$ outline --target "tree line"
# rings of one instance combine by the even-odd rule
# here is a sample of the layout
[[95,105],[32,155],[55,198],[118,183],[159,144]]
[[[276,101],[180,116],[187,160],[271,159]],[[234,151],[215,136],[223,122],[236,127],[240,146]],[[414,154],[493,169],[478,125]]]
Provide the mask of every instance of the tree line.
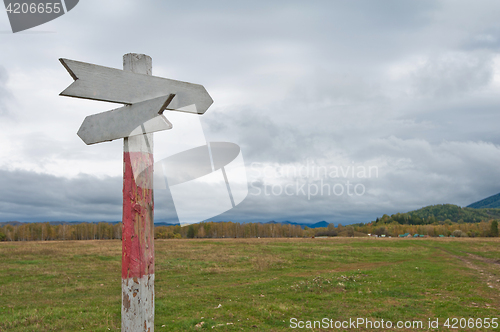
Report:
[[70,224],[52,225],[48,222],[44,223],[26,223],[15,225],[5,225],[0,228],[0,241],[40,241],[63,240],[89,240],[112,239],[121,239],[122,229],[121,223],[117,224],[112,224],[104,222],[96,223],[88,223]]
[[[395,237],[408,233],[412,235],[416,234],[434,237],[444,236],[469,237],[498,237],[499,232],[497,219],[472,223],[444,221],[437,221],[432,224],[417,225],[409,224],[402,224],[391,218],[382,217],[379,221],[366,224],[338,225],[331,224],[323,228],[302,228],[298,225],[278,224],[247,223],[243,224],[230,222],[204,222],[183,227],[179,226],[159,226],[154,229],[156,239],[216,238],[289,238],[327,236],[332,237],[336,236],[347,237],[374,235]],[[122,223],[114,224],[103,222],[99,223],[88,223],[53,225],[49,223],[28,223],[16,225],[5,225],[0,228],[0,241],[41,241],[64,240],[94,240],[121,239],[122,231]]]
[[243,224],[231,222],[204,222],[183,227],[179,226],[161,226],[155,228],[155,237],[163,239],[180,238],[256,238],[260,237],[264,238],[289,237],[295,237],[314,236],[315,232],[314,229],[302,229],[299,225],[294,225],[273,223],[269,224],[255,223],[247,223]]
[[[310,229],[303,229],[297,225],[266,224],[256,223],[250,223],[244,224],[229,222],[202,222],[204,223],[195,224],[184,227],[178,226],[159,226],[155,227],[155,238],[160,239],[203,238],[239,238],[262,237],[295,237],[314,236],[314,230]],[[122,233],[122,223],[112,224],[103,222],[97,223],[64,224],[58,225],[52,225],[47,222],[45,223],[26,223],[14,225],[5,225],[0,228],[0,241],[40,241],[63,240],[90,240],[113,239],[121,239]]]
[[409,224],[402,224],[390,218],[382,218],[379,221],[355,227],[356,231],[366,234],[382,235],[389,236],[397,236],[408,233],[412,235],[416,234],[437,237],[441,235],[447,237],[451,236],[460,237],[499,237],[498,221],[497,219],[472,223],[444,221],[436,221],[431,224],[421,224],[417,225]]

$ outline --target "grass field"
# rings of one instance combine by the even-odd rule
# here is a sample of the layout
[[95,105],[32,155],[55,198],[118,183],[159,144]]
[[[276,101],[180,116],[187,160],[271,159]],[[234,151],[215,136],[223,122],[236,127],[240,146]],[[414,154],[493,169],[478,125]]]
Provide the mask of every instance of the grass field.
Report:
[[[416,239],[333,238],[329,239],[233,239],[159,240],[155,241],[156,257],[156,306],[155,331],[187,331],[192,330],[233,331],[290,331],[290,318],[309,321],[327,318],[337,321],[366,318],[376,321],[422,321],[426,331],[429,318],[439,320],[439,330],[448,330],[442,326],[447,318],[500,318],[500,239]],[[121,286],[121,241],[67,241],[63,242],[0,242],[0,331],[111,331],[120,329]],[[500,329],[471,327],[457,329],[472,331],[496,331]],[[378,328],[378,331],[399,329]],[[330,329],[314,328],[321,331]]]

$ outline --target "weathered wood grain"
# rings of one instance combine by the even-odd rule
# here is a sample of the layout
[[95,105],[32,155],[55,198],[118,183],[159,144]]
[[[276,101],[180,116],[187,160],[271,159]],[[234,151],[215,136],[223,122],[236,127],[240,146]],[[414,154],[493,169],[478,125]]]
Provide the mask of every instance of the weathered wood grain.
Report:
[[172,94],[176,95],[170,104],[167,109],[198,114],[204,114],[213,102],[211,97],[202,85],[179,81],[121,70],[87,63],[65,59],[59,60],[68,71],[75,81],[59,95],[65,96],[96,100],[127,104],[132,104]]
[[172,125],[164,115],[160,115],[165,109],[171,96],[164,96],[126,106],[105,112],[88,116],[84,120],[78,132],[78,136],[88,145],[138,135],[171,129]]

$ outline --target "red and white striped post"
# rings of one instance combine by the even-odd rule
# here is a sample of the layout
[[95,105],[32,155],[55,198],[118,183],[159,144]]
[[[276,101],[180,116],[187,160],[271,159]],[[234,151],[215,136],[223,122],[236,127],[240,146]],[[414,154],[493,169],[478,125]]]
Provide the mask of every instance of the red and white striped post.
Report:
[[[124,164],[123,197],[122,254],[122,332],[154,332],[154,326],[154,218],[153,181],[153,134],[146,134],[124,138]],[[135,73],[152,75],[152,58],[146,55],[129,53],[123,56],[123,71],[130,71]]]

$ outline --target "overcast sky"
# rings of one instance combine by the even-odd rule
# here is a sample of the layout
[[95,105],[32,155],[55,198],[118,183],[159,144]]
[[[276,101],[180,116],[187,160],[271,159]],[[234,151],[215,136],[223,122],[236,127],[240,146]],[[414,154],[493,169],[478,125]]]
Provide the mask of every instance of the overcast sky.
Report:
[[[82,0],[73,10],[56,20],[23,32],[12,34],[6,12],[0,10],[0,221],[37,221],[68,220],[83,221],[121,221],[122,179],[122,141],[86,146],[76,134],[85,116],[118,107],[114,104],[58,96],[73,81],[57,58],[67,58],[121,69],[123,53],[145,53],[153,58],[153,75],[203,84],[215,102],[201,119],[206,140],[238,143],[247,167],[249,195],[238,207],[210,220],[254,221],[285,220],[308,222],[325,221],[339,223],[368,222],[385,213],[407,212],[427,205],[449,203],[463,206],[500,192],[500,26],[498,1],[386,1],[182,1]],[[156,221],[176,221],[176,214],[168,191],[155,191]],[[161,142],[173,137],[167,132],[155,134],[156,156],[168,155]],[[322,185],[337,189],[335,194],[309,195]],[[305,174],[313,169],[327,169],[329,173]],[[282,170],[303,170],[299,175]],[[280,191],[286,187],[291,195]]]

